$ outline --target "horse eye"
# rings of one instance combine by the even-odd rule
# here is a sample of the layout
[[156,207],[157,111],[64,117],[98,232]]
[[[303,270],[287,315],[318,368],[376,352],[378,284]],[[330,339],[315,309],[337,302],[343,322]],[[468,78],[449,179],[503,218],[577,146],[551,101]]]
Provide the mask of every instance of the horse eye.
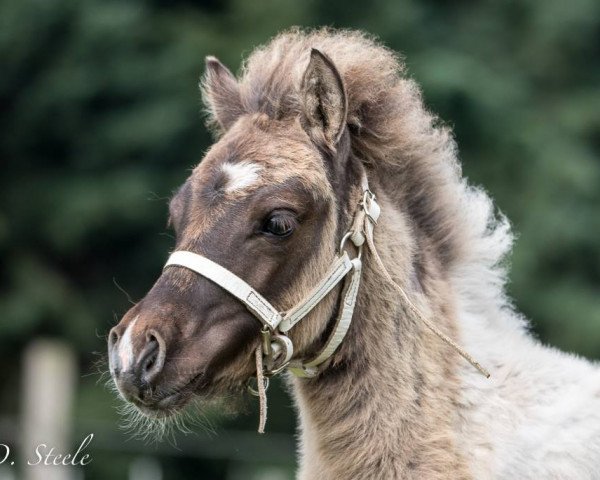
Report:
[[265,222],[262,227],[262,232],[279,237],[286,237],[290,235],[293,231],[295,226],[295,222],[293,218],[288,215],[275,214],[269,217]]

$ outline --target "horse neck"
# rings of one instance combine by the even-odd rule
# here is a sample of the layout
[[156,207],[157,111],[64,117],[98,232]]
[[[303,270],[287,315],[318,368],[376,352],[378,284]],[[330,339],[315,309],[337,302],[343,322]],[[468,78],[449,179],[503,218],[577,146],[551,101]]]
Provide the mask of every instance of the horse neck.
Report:
[[[294,379],[294,391],[301,418],[303,460],[301,470],[301,478],[447,478],[448,472],[453,472],[453,478],[468,478],[467,469],[456,449],[453,431],[453,405],[457,395],[457,381],[454,376],[456,356],[403,308],[396,293],[385,282],[369,252],[365,252],[362,282],[352,325],[344,342],[327,369],[315,379]],[[413,252],[417,249],[416,241],[410,233],[409,223],[384,195],[380,195],[382,214],[375,233],[375,240],[380,256],[397,282],[406,287],[414,302],[435,319],[440,328],[453,336],[452,307],[446,296],[448,289],[442,277],[436,271],[436,259],[430,258],[415,271]]]

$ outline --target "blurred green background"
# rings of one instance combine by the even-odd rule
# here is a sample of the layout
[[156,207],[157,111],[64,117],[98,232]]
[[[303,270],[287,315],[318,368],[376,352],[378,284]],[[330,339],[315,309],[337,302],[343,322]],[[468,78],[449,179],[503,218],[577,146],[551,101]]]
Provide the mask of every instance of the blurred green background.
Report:
[[[281,30],[292,25],[350,27],[368,30],[405,55],[410,74],[422,85],[428,106],[454,127],[466,175],[474,183],[484,185],[520,234],[512,259],[510,291],[519,309],[532,320],[532,329],[543,341],[592,358],[600,358],[600,3],[595,0],[454,1],[342,0],[195,1],[173,0],[1,0],[0,5],[0,363],[0,440],[18,452],[23,408],[23,351],[38,338],[61,339],[73,348],[78,369],[71,438],[74,446],[91,431],[96,434],[92,449],[94,461],[72,478],[99,479],[292,479],[294,468],[294,411],[282,388],[272,390],[267,436],[255,435],[257,406],[249,401],[247,414],[236,419],[211,417],[216,434],[204,432],[178,439],[178,445],[148,445],[132,440],[119,430],[114,397],[99,381],[96,364],[105,350],[105,333],[130,306],[125,289],[133,300],[141,298],[157,277],[173,242],[166,225],[168,197],[201,158],[211,139],[204,127],[197,85],[206,55],[214,54],[235,71],[243,56]],[[22,478],[24,468],[0,465],[1,479]]]

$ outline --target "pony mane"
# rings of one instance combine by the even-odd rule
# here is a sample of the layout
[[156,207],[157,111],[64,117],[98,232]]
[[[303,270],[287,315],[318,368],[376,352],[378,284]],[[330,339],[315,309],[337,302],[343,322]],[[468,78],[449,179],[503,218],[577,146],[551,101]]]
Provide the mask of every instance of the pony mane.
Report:
[[300,85],[312,48],[317,48],[332,60],[344,80],[348,101],[348,125],[351,137],[352,152],[369,168],[378,172],[380,178],[387,185],[386,194],[402,209],[408,212],[418,236],[427,238],[437,253],[442,266],[454,277],[465,308],[480,309],[484,303],[495,309],[509,305],[504,294],[505,272],[502,261],[512,245],[512,236],[508,222],[503,216],[496,217],[491,199],[483,190],[470,186],[462,176],[455,143],[450,130],[425,108],[420,89],[415,81],[407,77],[405,67],[400,56],[368,35],[357,31],[328,29],[306,30],[294,28],[278,35],[265,45],[254,50],[242,65],[239,80],[241,110],[246,113],[264,113],[275,119],[292,118],[301,114]]

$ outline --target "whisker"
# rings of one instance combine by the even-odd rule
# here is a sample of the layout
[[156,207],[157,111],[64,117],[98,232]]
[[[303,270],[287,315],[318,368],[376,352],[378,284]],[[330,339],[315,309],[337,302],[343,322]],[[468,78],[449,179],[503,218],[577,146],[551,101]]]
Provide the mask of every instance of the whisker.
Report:
[[126,297],[129,303],[133,305],[136,305],[136,302],[134,302],[129,294],[124,288],[119,285],[115,277],[113,277],[112,282],[113,280],[113,283]]

